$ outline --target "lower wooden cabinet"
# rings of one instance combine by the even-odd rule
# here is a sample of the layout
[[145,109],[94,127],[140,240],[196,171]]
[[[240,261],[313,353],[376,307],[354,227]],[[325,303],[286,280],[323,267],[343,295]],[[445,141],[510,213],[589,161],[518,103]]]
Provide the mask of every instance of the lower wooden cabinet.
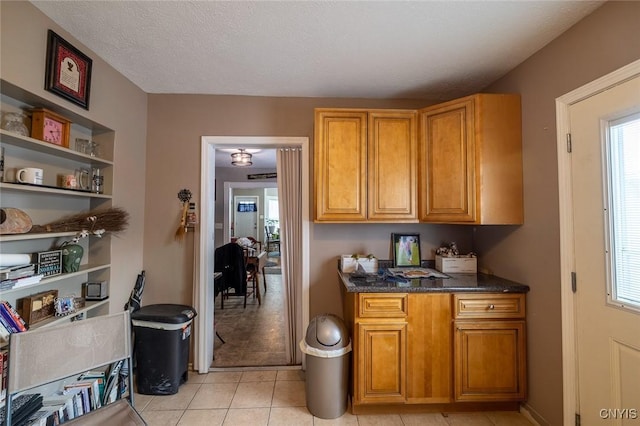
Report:
[[373,404],[404,403],[406,398],[407,354],[407,325],[408,295],[400,293],[366,293],[354,294],[347,294],[352,314],[345,315],[348,328],[352,329],[353,347],[357,348],[353,353],[353,388],[352,395],[354,404]]
[[407,324],[404,322],[373,323],[361,323],[356,325],[358,332],[358,353],[353,356],[357,357],[356,366],[356,385],[357,393],[356,400],[360,403],[403,403],[406,399],[406,387],[407,365],[406,359],[407,335]]
[[497,401],[524,400],[525,396],[525,321],[509,321],[475,320],[473,321],[458,321],[455,325],[455,401]]
[[344,293],[344,317],[351,334],[353,347],[351,391],[353,412],[357,414],[384,406],[427,404],[437,404],[447,410],[467,410],[475,404],[502,403],[516,404],[526,397],[526,376],[525,295],[513,293]]
[[455,359],[455,401],[517,401],[524,400],[526,395],[526,361],[525,294],[469,294],[461,293],[453,295],[455,339],[454,355]]
[[451,294],[445,293],[432,293],[428,294],[410,294],[408,302],[408,350],[407,403],[414,404],[439,403],[448,403],[452,401],[452,384],[453,364],[451,318]]

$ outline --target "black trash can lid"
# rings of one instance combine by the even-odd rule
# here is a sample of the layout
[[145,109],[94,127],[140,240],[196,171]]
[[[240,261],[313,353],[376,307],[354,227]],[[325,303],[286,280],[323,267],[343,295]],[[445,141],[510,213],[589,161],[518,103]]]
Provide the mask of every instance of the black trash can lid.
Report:
[[194,308],[186,305],[170,304],[155,304],[153,305],[144,306],[131,314],[131,319],[133,320],[154,322],[174,324],[184,323],[194,318],[197,314]]

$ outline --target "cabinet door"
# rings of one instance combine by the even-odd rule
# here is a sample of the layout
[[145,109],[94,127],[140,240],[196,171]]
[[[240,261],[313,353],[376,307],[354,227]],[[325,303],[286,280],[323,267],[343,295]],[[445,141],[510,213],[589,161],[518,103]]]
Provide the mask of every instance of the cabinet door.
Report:
[[371,111],[369,115],[368,138],[368,220],[378,220],[409,221],[413,222],[417,221],[417,208],[416,204],[417,188],[417,140],[416,111]]
[[408,355],[407,399],[408,403],[416,404],[431,403],[451,403],[453,398],[453,364],[451,314],[451,293],[419,293],[409,294],[408,339],[407,343]]
[[455,401],[516,401],[525,399],[526,385],[525,344],[525,321],[456,321],[455,326]]
[[366,221],[366,206],[367,116],[366,111],[335,111],[318,109],[315,113],[314,161],[315,213],[315,221]]
[[427,108],[420,111],[420,150],[419,159],[420,181],[420,220],[430,222],[472,222],[476,220],[475,156],[474,99],[466,99],[459,102],[452,102],[440,107]]
[[355,370],[356,392],[355,398],[357,403],[404,403],[406,399],[406,365],[407,323],[357,323],[358,335],[358,346],[357,359],[354,366]]

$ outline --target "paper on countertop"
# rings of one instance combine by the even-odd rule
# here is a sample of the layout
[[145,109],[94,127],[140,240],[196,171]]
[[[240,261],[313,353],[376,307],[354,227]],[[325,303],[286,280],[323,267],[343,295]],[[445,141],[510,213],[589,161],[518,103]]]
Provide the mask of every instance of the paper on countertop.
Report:
[[449,278],[449,276],[445,274],[429,268],[414,268],[404,267],[402,268],[389,268],[388,273],[392,275],[410,279],[425,278]]
[[31,254],[14,254],[0,253],[0,267],[6,267],[17,266],[31,263]]

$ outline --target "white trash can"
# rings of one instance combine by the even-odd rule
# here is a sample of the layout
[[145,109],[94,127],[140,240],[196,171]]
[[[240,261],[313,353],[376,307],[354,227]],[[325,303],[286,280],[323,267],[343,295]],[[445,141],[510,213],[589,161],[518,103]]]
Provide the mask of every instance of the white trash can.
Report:
[[333,419],[341,416],[346,412],[348,396],[349,362],[349,356],[352,349],[348,331],[342,319],[332,314],[323,314],[312,319],[308,326],[305,340],[301,341],[299,345],[302,352],[306,354],[306,377],[305,386],[307,407],[311,414],[317,417],[325,419]]

